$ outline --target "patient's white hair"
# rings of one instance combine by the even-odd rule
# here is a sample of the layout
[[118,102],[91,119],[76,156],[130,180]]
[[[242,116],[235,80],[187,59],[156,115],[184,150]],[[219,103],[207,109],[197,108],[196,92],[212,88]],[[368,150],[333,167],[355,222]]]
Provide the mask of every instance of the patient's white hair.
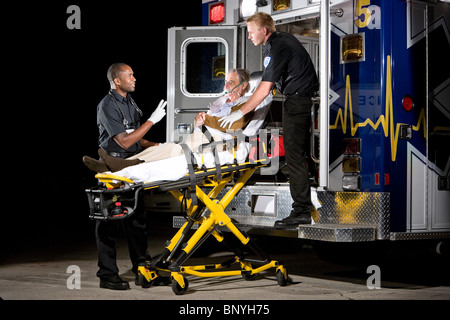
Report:
[[229,73],[233,72],[237,73],[238,78],[239,82],[240,83],[245,81],[249,83],[248,84],[244,92],[247,93],[250,89],[250,83],[249,85],[250,77],[250,73],[248,70],[239,68],[235,68],[230,70]]

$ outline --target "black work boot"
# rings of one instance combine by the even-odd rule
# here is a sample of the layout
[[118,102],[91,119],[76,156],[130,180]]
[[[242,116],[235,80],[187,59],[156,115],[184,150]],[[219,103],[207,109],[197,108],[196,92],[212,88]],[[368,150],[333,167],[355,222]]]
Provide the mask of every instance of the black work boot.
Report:
[[103,288],[115,290],[126,290],[130,289],[129,283],[120,278],[118,275],[112,275],[100,279],[100,288]]
[[274,227],[279,229],[295,227],[301,224],[311,224],[311,215],[310,213],[300,214],[295,215],[295,216],[291,213],[292,214],[288,217],[281,220],[276,221]]

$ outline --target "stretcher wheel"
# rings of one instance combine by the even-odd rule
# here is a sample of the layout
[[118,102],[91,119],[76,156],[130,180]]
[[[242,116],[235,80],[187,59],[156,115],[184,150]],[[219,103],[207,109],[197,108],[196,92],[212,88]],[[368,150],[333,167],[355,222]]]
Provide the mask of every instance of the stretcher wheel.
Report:
[[139,283],[140,283],[142,288],[149,288],[153,286],[155,282],[155,279],[148,281],[142,273],[139,273]]
[[256,276],[256,274],[244,273],[243,271],[242,276],[245,281],[251,281],[255,280]]
[[276,273],[277,279],[278,284],[281,286],[286,286],[288,282],[287,270],[285,269],[284,268],[284,272],[280,269],[278,269]]
[[188,290],[189,284],[187,278],[183,276],[184,286],[184,288],[179,284],[177,280],[173,279],[172,284],[172,288],[173,292],[177,295],[183,295]]

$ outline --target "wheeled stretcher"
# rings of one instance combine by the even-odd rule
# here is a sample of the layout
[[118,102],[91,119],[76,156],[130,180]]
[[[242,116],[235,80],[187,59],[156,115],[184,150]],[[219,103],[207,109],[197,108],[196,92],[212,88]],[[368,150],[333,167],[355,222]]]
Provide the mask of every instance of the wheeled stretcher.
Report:
[[[127,218],[135,212],[139,198],[144,190],[157,189],[170,192],[187,210],[186,221],[167,244],[162,254],[156,258],[147,262],[138,268],[142,282],[147,286],[152,285],[159,276],[159,271],[169,272],[172,279],[172,288],[175,294],[184,294],[188,289],[188,279],[183,275],[192,275],[202,277],[218,277],[240,275],[246,280],[252,279],[259,273],[269,269],[275,269],[278,283],[282,286],[287,284],[288,277],[286,268],[276,260],[271,260],[256,244],[248,235],[241,231],[227,215],[225,209],[232,199],[243,187],[256,170],[269,165],[271,160],[267,155],[267,149],[263,138],[259,143],[263,155],[256,159],[222,165],[216,164],[213,168],[208,168],[203,165],[197,164],[189,151],[185,150],[189,173],[174,181],[135,182],[129,178],[107,173],[97,174],[96,178],[103,184],[86,190],[90,207],[90,217],[94,219],[114,220]],[[189,266],[185,263],[191,256],[211,235],[234,253],[234,258],[219,264],[213,264]],[[242,245],[244,249],[234,245],[226,239],[230,234],[224,235],[223,229],[227,229]],[[219,200],[218,196],[226,185],[231,187]],[[218,143],[213,143],[213,149],[217,149]],[[197,227],[194,233],[190,232]]]

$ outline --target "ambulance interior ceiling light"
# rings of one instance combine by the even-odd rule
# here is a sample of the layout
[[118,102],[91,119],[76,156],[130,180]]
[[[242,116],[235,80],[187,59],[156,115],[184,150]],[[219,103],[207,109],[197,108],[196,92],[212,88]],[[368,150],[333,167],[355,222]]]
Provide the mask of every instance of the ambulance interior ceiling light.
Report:
[[247,18],[253,15],[257,10],[256,0],[241,0],[240,9],[241,17],[243,18]]
[[276,12],[284,10],[292,8],[291,7],[291,1],[289,0],[273,0],[272,3],[272,12]]
[[277,31],[281,31],[293,34],[295,36],[304,36],[318,38],[319,36],[319,19],[315,17],[311,18],[293,22],[282,24],[276,25]]
[[240,0],[240,17],[243,18],[247,18],[251,16],[255,13],[257,12],[257,8],[267,6],[268,3],[267,0]]

